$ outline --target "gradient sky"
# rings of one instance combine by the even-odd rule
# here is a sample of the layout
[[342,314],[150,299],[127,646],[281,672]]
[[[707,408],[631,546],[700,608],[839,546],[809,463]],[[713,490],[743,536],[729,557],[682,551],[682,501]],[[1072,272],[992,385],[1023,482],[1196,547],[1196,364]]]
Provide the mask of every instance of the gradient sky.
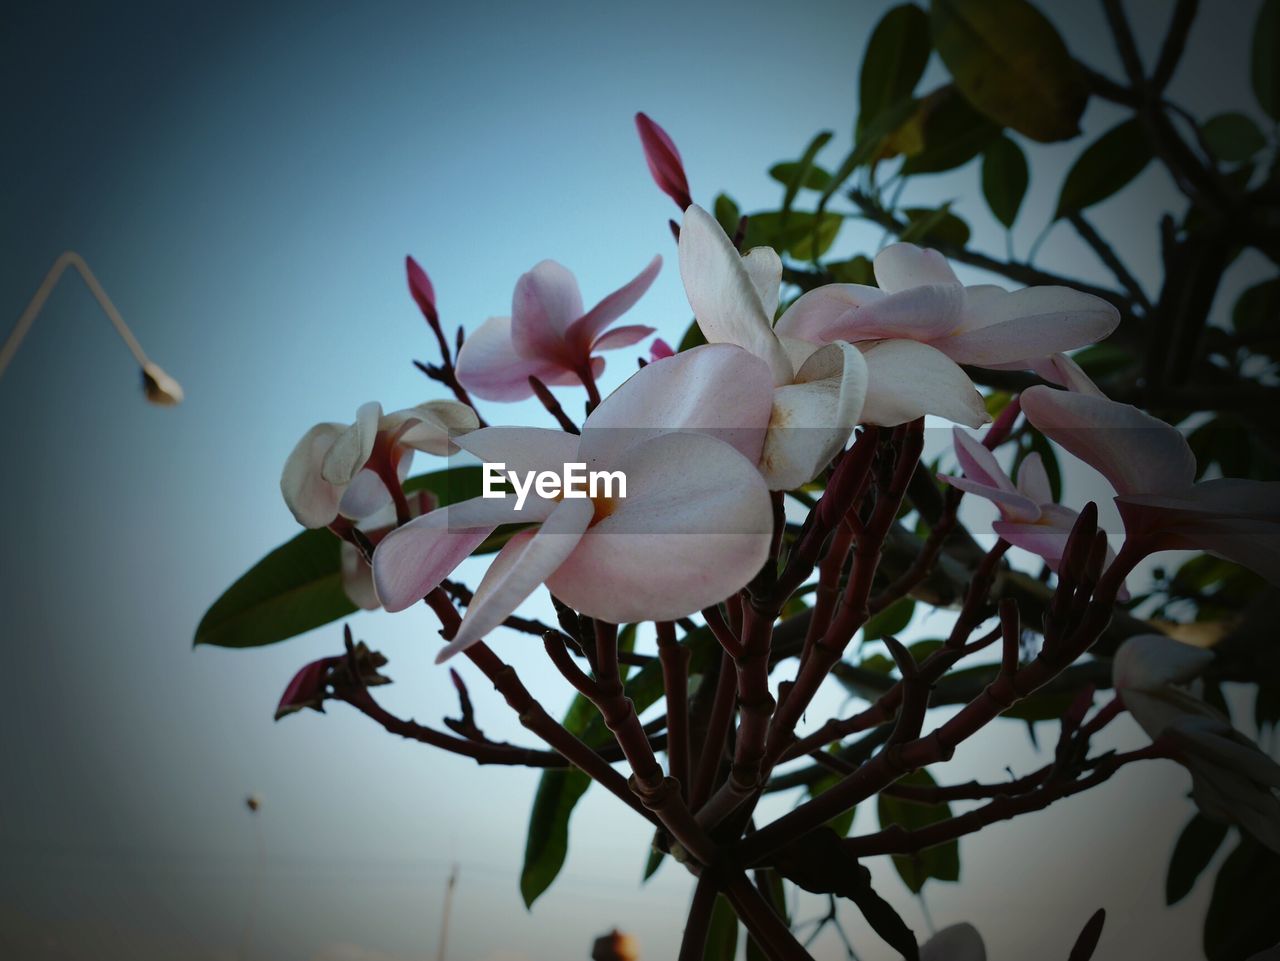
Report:
[[[433,957],[447,865],[462,862],[450,961],[545,961],[585,957],[592,937],[614,925],[639,934],[647,961],[674,956],[690,884],[670,865],[640,890],[649,832],[600,791],[578,809],[567,871],[529,915],[516,887],[534,775],[485,767],[393,739],[347,708],[271,722],[275,700],[298,665],[340,649],[338,626],[260,651],[191,650],[193,629],[207,605],[252,562],[297,530],[276,488],[283,457],[310,423],[344,419],[373,397],[392,410],[440,394],[409,363],[432,358],[430,337],[404,287],[402,257],[411,251],[431,272],[446,323],[471,326],[508,309],[514,278],[546,256],[575,270],[589,303],[630,277],[657,251],[669,265],[631,317],[676,340],[689,321],[665,220],[675,211],[648,179],[630,117],[644,108],[680,143],[698,201],[726,188],[749,210],[778,200],[767,166],[796,156],[817,129],[837,131],[827,163],[849,144],[861,49],[885,2],[799,4],[641,4],[132,4],[126,14],[107,5],[9,4],[0,19],[3,120],[0,304],[15,318],[61,249],[83,253],[152,356],[183,382],[189,399],[175,411],[142,404],[128,357],[78,280],[63,281],[0,387],[4,535],[0,541],[6,689],[0,708],[0,944],[7,956],[38,959],[272,958],[276,961],[416,961]],[[1100,902],[1115,916],[1098,959],[1131,957],[1123,925],[1144,932],[1152,956],[1193,957],[1206,893],[1163,913],[1163,872],[1173,837],[1189,815],[1183,775],[1167,766],[1126,773],[1101,790],[962,844],[965,886],[931,884],[926,891],[933,921],[978,923],[996,960],[1061,955]],[[446,672],[430,667],[437,625],[422,611],[355,618],[355,631],[391,658],[387,706],[434,723],[455,707]],[[1248,3],[1203,15],[1174,95],[1204,115],[1247,101]],[[1151,173],[1097,214],[1141,278],[1158,279],[1154,223],[1169,186]],[[1077,144],[1033,150],[1033,188],[1014,237],[1023,255],[1048,213]],[[999,252],[1004,238],[982,208],[975,167],[912,185],[913,201],[960,199],[980,245]],[[1036,764],[1024,732],[1013,725],[947,764],[948,781]],[[1098,9],[1046,4],[1080,57],[1116,73]],[[1105,282],[1101,269],[1060,229],[1040,254],[1062,272]],[[501,646],[557,711],[568,695],[519,637]],[[489,733],[527,739],[473,675],[468,675]],[[923,933],[929,924],[890,869],[876,872],[882,889]],[[875,248],[878,232],[851,222],[841,243],[851,251]],[[1103,131],[1118,115],[1094,103],[1085,127]],[[634,368],[626,352],[612,355],[608,387]],[[542,422],[529,405],[496,412],[511,422]],[[1139,30],[1148,55],[1162,35],[1159,21]],[[265,799],[255,824],[242,802],[251,791]],[[946,625],[942,616],[912,628],[922,638]],[[1231,279],[1236,287],[1258,267],[1246,260]],[[890,956],[871,940],[866,961]]]

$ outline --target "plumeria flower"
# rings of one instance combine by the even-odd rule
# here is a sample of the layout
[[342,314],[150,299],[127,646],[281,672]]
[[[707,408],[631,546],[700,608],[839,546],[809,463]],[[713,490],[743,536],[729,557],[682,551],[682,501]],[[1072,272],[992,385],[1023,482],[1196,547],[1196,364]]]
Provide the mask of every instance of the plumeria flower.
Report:
[[1152,740],[1162,738],[1174,748],[1176,758],[1190,771],[1193,781],[1193,796],[1200,810],[1210,818],[1240,825],[1271,850],[1280,851],[1280,765],[1234,728],[1217,711],[1183,687],[1197,677],[1214,659],[1212,653],[1161,635],[1141,635],[1128,639],[1117,652],[1113,662],[1113,681],[1122,702]]
[[471,407],[452,401],[438,400],[385,415],[377,401],[360,406],[354,424],[322,423],[310,428],[287,458],[280,482],[283,498],[299,523],[308,528],[326,527],[340,516],[358,521],[383,508],[392,497],[387,485],[405,477],[415,450],[443,456],[457,451],[449,437],[478,427],[478,419]]
[[772,490],[790,490],[805,484],[820,472],[848,440],[863,411],[868,389],[867,365],[859,351],[847,343],[835,343],[819,349],[805,344],[798,362],[793,362],[786,343],[775,334],[771,320],[777,308],[782,266],[776,251],[762,246],[740,256],[718,223],[704,209],[692,205],[686,212],[679,240],[680,269],[688,298],[700,328],[710,344],[733,344],[767,363],[766,377],[773,387],[772,415],[759,466]]
[[963,286],[940,253],[904,242],[888,246],[875,257],[874,270],[879,287],[855,284],[831,284],[803,294],[777,323],[778,335],[821,345],[839,340],[857,344],[866,353],[871,379],[868,395],[868,422],[893,425],[930,412],[973,428],[985,422],[985,413],[970,381],[958,365],[1022,369],[1043,365],[1040,361],[1063,351],[1095,342],[1112,333],[1120,318],[1114,306],[1099,298],[1065,287],[1031,287],[1011,292],[994,285]]
[[745,585],[763,565],[771,539],[772,511],[767,488],[755,465],[763,447],[772,394],[766,366],[757,358],[733,347],[708,345],[653,363],[638,371],[588,417],[581,436],[534,428],[487,428],[456,438],[458,445],[488,464],[502,463],[525,476],[540,470],[563,474],[565,464],[583,463],[589,471],[621,471],[626,478],[626,495],[583,498],[529,496],[521,508],[515,496],[476,498],[431,512],[389,534],[374,552],[374,575],[379,597],[388,611],[404,610],[428,593],[497,526],[514,521],[538,525],[513,536],[495,558],[476,591],[457,634],[439,656],[440,661],[474,643],[503,622],[540,584],[581,613],[615,623],[678,618],[720,601]]
[[604,360],[596,353],[633,345],[653,333],[655,328],[641,325],[626,325],[610,329],[610,325],[631,308],[648,289],[660,270],[662,258],[657,255],[639,275],[586,311],[574,275],[556,261],[544,260],[519,278],[514,292],[511,317],[491,317],[467,337],[457,357],[456,369],[459,381],[471,394],[494,401],[517,401],[534,395],[528,377],[536,377],[547,385],[567,385],[595,379],[604,369]]
[[[344,592],[352,603],[363,610],[378,610],[381,606],[374,584],[371,564],[362,550],[346,539],[340,543],[340,580]],[[398,525],[395,506],[389,499],[382,508],[355,523],[366,541],[375,546]],[[439,501],[430,490],[419,490],[407,497],[408,517],[415,518],[436,509]]]
[[986,961],[987,956],[984,943],[978,931],[970,923],[958,923],[937,931],[920,949],[920,961]]
[[1180,431],[1137,408],[1098,396],[1037,386],[1021,393],[1022,412],[1044,434],[1096,469],[1112,484],[1128,538],[1139,540],[1149,553],[1179,549],[1202,550],[1250,568],[1274,583],[1280,583],[1280,483],[1226,478],[1195,482],[1196,458]]
[[686,210],[692,203],[687,179],[678,149],[666,131],[641,111],[636,114],[635,121],[650,172],[657,186],[671,198],[682,211]]

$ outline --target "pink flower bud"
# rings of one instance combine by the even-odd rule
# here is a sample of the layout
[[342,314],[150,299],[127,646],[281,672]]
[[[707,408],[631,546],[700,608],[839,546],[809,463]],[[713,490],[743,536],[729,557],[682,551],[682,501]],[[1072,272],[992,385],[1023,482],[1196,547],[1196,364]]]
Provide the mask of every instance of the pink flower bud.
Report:
[[435,299],[434,289],[427,274],[412,256],[406,256],[406,267],[410,292],[413,298],[428,321],[434,328],[439,322]]
[[309,708],[323,713],[323,701],[325,697],[327,681],[331,668],[343,660],[342,655],[320,659],[305,665],[291,680],[282,696],[274,716],[278,720],[290,714]]
[[1021,411],[1020,399],[1016,394],[1002,410],[986,433],[983,439],[983,446],[990,450],[994,450],[1007,440]]
[[676,204],[683,211],[692,204],[689,188],[679,151],[667,133],[644,113],[636,113],[635,121],[642,143],[648,167],[655,182]]
[[650,362],[655,362],[669,357],[674,356],[675,352],[669,344],[661,338],[657,338],[652,342],[650,352]]

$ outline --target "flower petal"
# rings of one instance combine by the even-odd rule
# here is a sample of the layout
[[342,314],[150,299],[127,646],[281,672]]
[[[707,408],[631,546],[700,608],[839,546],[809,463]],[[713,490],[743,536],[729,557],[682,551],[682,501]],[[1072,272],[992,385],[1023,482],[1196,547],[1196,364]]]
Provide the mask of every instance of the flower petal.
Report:
[[774,386],[791,382],[794,372],[772,328],[772,318],[767,314],[741,258],[718,223],[703,209],[694,205],[686,212],[679,240],[680,269],[686,292],[699,326],[709,343],[728,343],[742,347],[766,361],[772,372]]
[[651,176],[660,189],[674,200],[681,210],[685,210],[691,203],[689,187],[678,149],[666,131],[641,111],[635,115],[635,121]]
[[1007,492],[1014,492],[1015,486],[990,450],[956,426],[952,431],[954,452],[960,467],[967,478],[982,485],[994,487]]
[[516,401],[532,396],[534,392],[528,383],[529,376],[535,376],[548,385],[565,385],[579,382],[575,373],[557,363],[527,359],[516,353],[512,340],[512,320],[506,317],[493,317],[469,334],[457,356],[456,369],[459,380],[470,393],[485,399],[497,401]]
[[568,355],[565,338],[569,326],[583,315],[584,309],[578,285],[572,273],[562,265],[552,260],[542,260],[518,279],[513,296],[512,309],[512,342],[517,354],[525,358],[555,362],[571,367],[574,359]]
[[1131,689],[1155,692],[1170,684],[1186,684],[1202,673],[1215,659],[1211,651],[1190,645],[1161,634],[1146,634],[1132,637],[1123,642],[1114,656],[1112,664],[1113,685],[1118,689]]
[[858,312],[884,299],[889,295],[878,288],[867,285],[845,283],[824,285],[804,293],[791,304],[778,321],[775,328],[778,336],[796,338],[814,343],[826,343],[836,339],[843,339],[853,342],[863,338],[856,335]]
[[432,323],[438,323],[438,315],[436,305],[434,288],[425,271],[412,256],[406,256],[406,268],[408,283],[411,295],[428,321]]
[[389,613],[406,609],[426,595],[501,524],[540,521],[550,514],[555,504],[531,495],[522,510],[515,510],[515,498],[476,498],[438,509],[413,520],[387,535],[378,545],[373,556],[374,583],[383,606]]
[[796,383],[775,388],[770,424],[759,466],[771,490],[792,490],[814,478],[845,445],[859,420],[866,395],[868,379],[866,363],[859,349],[839,341],[822,348],[810,357],[797,374]]
[[981,285],[964,288],[963,309],[955,332],[946,338],[932,343],[958,363],[977,364],[1002,363],[1025,358],[1038,358],[1094,343],[1110,335],[1119,324],[1119,312],[1114,306],[1098,297],[1065,287],[1030,287],[1011,292],[994,285]]
[[656,328],[643,325],[624,325],[605,332],[590,347],[591,352],[624,348],[639,342],[655,332]]
[[953,487],[989,500],[999,508],[1002,520],[1035,525],[1041,515],[1040,507],[1021,493],[1014,491],[1009,491],[967,478],[940,474],[939,479]]
[[355,546],[344,541],[340,546],[340,562],[341,584],[345,594],[358,607],[365,610],[378,610],[380,605],[373,581],[372,568]]
[[337,517],[339,500],[343,489],[324,480],[321,473],[321,465],[336,440],[344,431],[343,424],[323,423],[310,428],[294,448],[285,462],[280,482],[281,491],[287,505],[299,523],[308,528],[324,528]]
[[344,517],[366,524],[376,515],[388,507],[392,507],[392,516],[394,520],[394,508],[391,494],[386,485],[377,473],[367,468],[359,471],[342,493],[338,506],[339,513]]
[[1047,471],[1039,453],[1033,451],[1025,457],[1018,470],[1017,489],[1036,504],[1047,504],[1053,502],[1052,490]]
[[1010,521],[995,521],[992,526],[995,533],[1015,546],[1041,557],[1050,568],[1056,571],[1061,560],[1070,534],[1078,515],[1074,510],[1056,505],[1048,504],[1041,506],[1040,521],[1033,523]]
[[650,287],[661,269],[663,259],[660,255],[655,257],[638,275],[622,287],[606,296],[588,312],[570,323],[565,333],[565,340],[577,351],[583,351],[599,338],[602,332],[612,323],[628,311]]
[[875,277],[880,288],[889,293],[924,285],[959,285],[959,281],[944,256],[935,250],[922,248],[913,244],[900,242],[887,246],[876,256],[873,266]]
[[671,619],[693,613],[734,593],[754,577],[767,557],[772,527],[772,509],[767,488],[753,461],[712,437],[689,433],[662,434],[632,448],[615,466],[627,476],[627,497],[615,500],[613,513],[599,519],[546,584],[556,596],[580,612],[616,623],[648,619]]
[[869,377],[867,397],[862,416],[864,423],[892,426],[908,422],[926,414],[933,414],[975,429],[989,420],[982,398],[967,376],[954,362],[932,347],[909,340],[884,340],[861,347],[868,365]]
[[480,640],[504,621],[536,588],[550,577],[576,547],[591,521],[595,510],[593,502],[585,498],[563,500],[537,530],[518,534],[505,545],[491,564],[475,593],[456,635],[438,654],[435,663],[441,663]]
[[778,323],[778,334],[823,342],[839,339],[855,342],[899,338],[931,343],[948,335],[959,321],[963,300],[963,289],[957,285],[922,285],[887,295],[872,288],[851,284],[842,284],[817,288],[801,296]]
[[335,440],[325,456],[321,466],[321,475],[329,483],[340,486],[348,485],[372,454],[382,414],[381,405],[376,402],[369,402],[358,407],[356,421],[345,429]]
[[777,312],[782,274],[782,262],[777,252],[771,247],[762,246],[750,249],[742,257],[742,262],[767,317],[771,324]]
[[1196,468],[1195,459],[1185,439],[1175,428],[1132,406],[1114,402],[1105,398],[1036,386],[1021,393],[1022,411],[1037,429],[1104,475],[1120,495],[1185,491],[1193,482]]
[[560,430],[543,428],[505,427],[488,427],[470,433],[458,439],[458,446],[488,464],[504,463],[507,469],[525,473],[532,471],[551,471],[562,475],[565,463],[578,462],[580,438]]
[[450,440],[457,435],[474,430],[479,426],[478,416],[472,408],[456,401],[446,400],[433,400],[389,414],[383,418],[383,429],[394,431],[408,424],[398,441],[401,445],[440,456],[446,456],[456,452],[456,447]]
[[650,364],[634,374],[601,404],[584,423],[579,457],[590,466],[614,468],[625,449],[666,431],[694,431],[710,434],[728,442],[753,463],[759,458],[773,403],[772,379],[764,362],[744,349],[726,344],[704,345]]

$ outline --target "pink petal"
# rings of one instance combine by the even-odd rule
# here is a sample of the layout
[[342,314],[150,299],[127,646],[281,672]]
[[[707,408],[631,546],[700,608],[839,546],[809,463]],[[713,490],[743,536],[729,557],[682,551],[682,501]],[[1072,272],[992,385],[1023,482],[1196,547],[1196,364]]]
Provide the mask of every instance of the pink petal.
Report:
[[775,387],[791,382],[794,371],[772,328],[772,317],[767,314],[741,258],[718,223],[701,207],[691,206],[686,212],[679,240],[680,269],[686,292],[698,323],[709,343],[729,343],[742,347],[769,363]]
[[1114,687],[1120,688],[1155,691],[1169,684],[1186,684],[1199,675],[1214,659],[1213,653],[1159,634],[1146,634],[1128,638],[1118,649],[1113,659],[1112,672]]
[[406,256],[406,268],[409,287],[411,295],[428,321],[434,324],[438,323],[438,315],[436,306],[434,289],[426,273],[412,256]]
[[924,285],[959,285],[959,281],[944,257],[935,250],[922,248],[910,243],[895,243],[883,249],[875,258],[873,267],[878,286],[889,293]]
[[967,376],[954,362],[932,347],[911,340],[884,340],[861,346],[869,371],[868,391],[862,417],[864,423],[893,426],[911,421],[926,414],[940,416],[969,427],[977,427],[989,421],[982,398]]
[[281,492],[287,505],[299,523],[308,528],[324,528],[337,517],[342,488],[325,481],[321,474],[321,465],[336,439],[346,429],[337,423],[321,423],[309,429],[287,458],[280,481]]
[[343,492],[338,506],[340,515],[358,522],[367,523],[374,515],[388,507],[393,507],[392,517],[394,520],[394,511],[391,493],[379,475],[371,470],[365,469],[358,472]]
[[636,114],[635,122],[642,144],[647,164],[654,180],[661,190],[674,200],[681,210],[685,210],[692,202],[686,176],[680,155],[674,143],[664,129],[642,112]]
[[866,364],[860,351],[851,345],[841,342],[827,346],[814,353],[797,374],[796,383],[775,388],[771,420],[760,461],[760,469],[770,490],[791,490],[801,486],[814,478],[846,444],[860,417],[867,390],[868,376]]
[[456,635],[438,654],[435,663],[441,663],[480,640],[497,627],[540,585],[549,578],[577,546],[593,517],[595,507],[590,499],[563,500],[536,531],[517,534],[501,550],[490,566],[476,591]]
[[1017,489],[1032,501],[1038,504],[1047,504],[1053,502],[1052,490],[1046,469],[1039,453],[1031,452],[1023,461],[1019,468],[1017,479]]
[[1041,520],[1036,523],[1008,521],[995,521],[992,526],[995,533],[1013,545],[1041,557],[1052,570],[1057,570],[1072,528],[1078,515],[1073,510],[1046,504],[1042,509]]
[[957,329],[950,337],[932,343],[958,363],[977,364],[1004,363],[1024,358],[1038,358],[1094,343],[1107,337],[1118,325],[1119,313],[1113,305],[1094,296],[1064,287],[1031,287],[1009,292],[993,285],[981,285],[964,289],[964,306]]
[[556,362],[570,367],[577,358],[569,355],[565,341],[566,332],[571,324],[582,316],[584,311],[580,292],[575,278],[567,268],[552,260],[543,260],[518,279],[513,297],[512,314],[512,342],[517,353],[526,359]]
[[358,409],[355,422],[339,434],[326,454],[321,466],[321,475],[329,483],[341,486],[348,484],[369,459],[373,449],[380,423],[382,412],[381,406],[376,402],[368,402]]
[[756,247],[746,252],[742,257],[742,262],[767,317],[772,321],[777,312],[782,275],[782,265],[779,255],[772,247]]
[[328,674],[333,665],[343,660],[340,655],[321,659],[309,663],[297,672],[285,689],[274,716],[276,720],[306,708],[322,711]]
[[958,323],[963,299],[963,289],[955,285],[922,285],[889,295],[872,288],[850,283],[817,288],[801,296],[778,323],[778,334],[826,343],[838,339],[854,342],[884,339],[906,339],[929,342],[946,336]]
[[628,311],[650,287],[660,271],[662,264],[662,256],[655,256],[651,262],[634,278],[622,287],[606,296],[588,312],[570,323],[565,333],[565,339],[576,352],[583,351],[599,338],[602,332],[612,323]]
[[560,430],[516,427],[487,427],[458,438],[458,446],[484,462],[495,464],[501,462],[507,465],[506,469],[523,473],[531,471],[552,471],[561,475],[565,464],[579,461],[580,438]]
[[591,347],[592,351],[612,350],[632,346],[655,332],[655,328],[642,325],[625,325],[608,331],[598,338]]
[[532,396],[534,392],[528,383],[529,376],[535,376],[549,385],[564,385],[580,383],[575,373],[559,364],[538,360],[529,360],[516,353],[512,340],[512,322],[510,318],[495,317],[487,320],[468,336],[457,356],[456,365],[458,379],[470,393],[485,399],[497,401],[516,401]]
[[676,430],[708,433],[731,444],[753,463],[759,458],[773,403],[772,379],[765,363],[747,351],[726,343],[702,346],[653,363],[634,374],[601,404],[584,423],[580,457],[590,465],[612,469],[625,450],[658,434]]
[[355,546],[344,541],[341,543],[340,564],[341,583],[347,598],[358,607],[365,610],[379,610],[380,604],[373,582],[372,569],[367,560]]
[[389,612],[400,611],[413,605],[433,589],[501,524],[540,521],[549,515],[554,505],[530,495],[522,511],[515,510],[515,497],[496,499],[476,498],[438,509],[413,520],[389,534],[378,544],[373,557],[374,581],[383,606]]
[[953,487],[989,500],[999,508],[1002,520],[1033,524],[1037,522],[1041,515],[1040,507],[1022,494],[986,484],[966,477],[939,475],[939,479]]
[[1045,435],[1102,473],[1121,495],[1181,491],[1189,487],[1195,476],[1195,459],[1185,439],[1175,428],[1130,405],[1116,403],[1105,398],[1035,386],[1021,393],[1022,409],[1031,423]]
[[407,428],[399,435],[398,442],[402,446],[441,456],[446,456],[457,451],[450,438],[476,429],[479,423],[477,415],[471,407],[453,400],[434,400],[386,415],[383,420],[381,429],[394,432],[403,427]]
[[772,511],[768,491],[755,465],[726,444],[703,434],[675,433],[661,435],[635,447],[610,467],[625,472],[628,496],[614,501],[615,509],[589,529],[577,547],[546,583],[556,596],[583,613],[617,623],[647,619],[671,619],[693,613],[736,592],[757,573],[767,556],[772,526]]
[[973,481],[1008,492],[1015,491],[1013,483],[990,451],[983,445],[958,428],[953,428],[953,449],[960,467],[966,477]]
[[795,338],[815,343],[827,343],[837,339],[844,339],[853,342],[860,339],[856,317],[859,311],[884,299],[887,295],[876,287],[857,284],[829,284],[807,291],[792,303],[775,325],[778,336]]
[[1049,357],[1032,362],[1028,366],[1044,379],[1067,390],[1099,397],[1106,396],[1070,356],[1064,353],[1057,353]]
[[649,361],[652,362],[674,356],[675,352],[671,346],[662,338],[657,338],[651,343]]

